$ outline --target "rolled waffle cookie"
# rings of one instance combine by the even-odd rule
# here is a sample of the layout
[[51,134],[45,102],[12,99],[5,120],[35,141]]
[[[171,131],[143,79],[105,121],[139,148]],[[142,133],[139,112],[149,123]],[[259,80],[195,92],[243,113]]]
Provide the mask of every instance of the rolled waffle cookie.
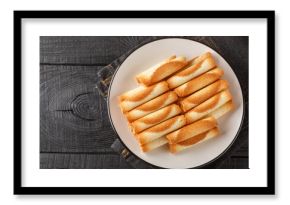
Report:
[[211,53],[210,52],[206,52],[197,57],[193,59],[193,63],[196,64],[203,62],[205,59],[212,57]]
[[[206,132],[193,137],[181,142],[174,144],[169,144],[169,146],[170,152],[175,153],[179,152],[185,149],[192,147],[197,144],[204,142],[214,137],[218,136],[219,132],[218,128],[216,127]],[[208,117],[210,116],[216,118],[214,119],[218,119],[223,116],[229,112],[234,109],[234,105],[232,101],[230,101],[228,102],[217,109],[208,115]]]
[[187,97],[179,102],[180,105],[183,111],[186,112],[191,109],[195,107],[201,103],[205,101],[217,93],[228,88],[228,84],[227,81],[223,80],[219,80],[198,91]]
[[125,93],[120,96],[119,97],[119,105],[123,113],[127,112],[142,104],[147,102],[152,99],[164,93],[169,90],[168,84],[164,81],[159,83],[158,83],[149,87],[141,86],[138,87]]
[[143,117],[131,123],[131,128],[133,133],[135,134],[139,133],[144,130],[162,122],[179,114],[182,112],[180,107],[178,105],[174,104],[172,104],[157,111]]
[[185,114],[185,116],[187,124],[192,123],[206,116],[229,101],[232,99],[232,96],[228,89],[227,89],[215,95],[199,105],[194,108]]
[[182,115],[180,115],[165,121],[138,134],[137,137],[138,140],[141,145],[146,144],[155,140],[167,134],[184,126],[186,123],[185,117]]
[[228,102],[215,110],[207,115],[208,116],[215,117],[213,118],[218,119],[223,116],[227,113],[231,111],[235,108],[233,101],[232,100]]
[[197,135],[207,131],[217,126],[217,122],[215,118],[211,117],[209,117],[200,120],[192,124],[186,126],[167,135],[166,137],[168,140],[170,144],[175,144],[193,137]]
[[203,133],[197,135],[193,137],[175,144],[169,144],[169,149],[171,153],[176,153],[194,146],[198,144],[206,141],[219,135],[219,129],[216,127],[212,129]]
[[129,122],[132,122],[151,113],[156,111],[160,109],[177,101],[178,99],[178,97],[175,92],[171,91],[169,91],[160,96],[157,97],[137,107],[130,111],[125,114]]
[[214,59],[211,55],[212,54],[208,53],[208,52],[200,56],[194,60],[184,69],[171,77],[167,80],[168,83],[170,88],[172,89],[177,87],[200,75],[208,71],[216,66],[215,60]]
[[161,137],[153,141],[146,144],[140,145],[142,151],[144,152],[148,152],[156,149],[157,148],[158,148],[168,143],[168,141],[166,137],[164,136],[162,137]]
[[219,79],[223,74],[224,73],[222,69],[218,68],[213,69],[201,75],[182,85],[174,89],[174,90],[177,94],[180,97],[184,97],[189,95],[210,84]]
[[173,56],[154,66],[137,75],[136,78],[137,82],[145,85],[148,86],[160,81],[172,74],[176,72],[188,64],[188,63],[185,57],[177,57]]

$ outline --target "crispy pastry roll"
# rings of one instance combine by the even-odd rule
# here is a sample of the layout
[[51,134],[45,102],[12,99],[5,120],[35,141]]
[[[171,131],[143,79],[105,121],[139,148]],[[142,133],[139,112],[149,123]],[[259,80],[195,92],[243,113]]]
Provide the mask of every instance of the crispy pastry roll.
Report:
[[205,59],[212,57],[211,53],[209,52],[205,52],[207,53],[204,53],[199,56],[195,58],[194,57],[193,63],[196,64],[203,62]]
[[226,80],[219,80],[198,91],[189,96],[184,99],[180,101],[180,105],[183,111],[186,112],[191,109],[195,107],[201,103],[208,99],[219,92],[228,88],[228,84]]
[[156,111],[164,107],[173,103],[178,100],[178,97],[175,92],[171,91],[169,91],[160,96],[157,97],[137,107],[130,111],[125,114],[129,122],[132,122],[151,113]]
[[211,116],[215,118],[216,119],[217,119],[223,116],[227,113],[231,111],[235,108],[233,101],[232,100],[228,102],[215,110],[208,115],[206,116]]
[[149,87],[141,86],[140,86],[121,95],[119,98],[120,103],[119,104],[122,111],[124,113],[131,110],[136,107],[142,104],[147,102],[152,99],[164,93],[169,90],[168,84],[164,81],[159,83],[158,83]]
[[173,118],[167,120],[138,134],[137,137],[138,140],[141,145],[146,144],[155,140],[167,134],[184,126],[186,123],[185,117],[182,115],[180,115]]
[[214,137],[218,136],[219,132],[219,129],[216,127],[212,129],[203,133],[197,135],[184,141],[178,142],[180,143],[173,144],[169,144],[169,149],[171,153],[176,153],[186,149],[192,147],[197,144],[204,142]]
[[139,133],[144,130],[162,122],[175,116],[181,113],[182,112],[180,107],[178,105],[174,104],[172,104],[157,111],[143,117],[131,123],[131,128],[133,133],[135,134]]
[[168,143],[168,141],[166,137],[164,136],[162,137],[161,137],[153,141],[146,144],[140,145],[141,148],[143,152],[148,152],[160,147]]
[[201,75],[182,85],[174,89],[174,90],[177,94],[179,97],[183,97],[187,96],[212,83],[220,78],[223,74],[224,73],[222,69],[218,68],[213,69]]
[[167,59],[160,63],[148,69],[141,73],[136,76],[137,82],[145,85],[148,86],[160,81],[167,77],[176,72],[188,64],[188,62],[185,57],[177,57],[173,56],[168,59]]
[[192,123],[206,116],[229,101],[232,99],[232,96],[228,89],[227,89],[215,95],[199,105],[194,108],[185,114],[187,124]]
[[[217,127],[201,134],[195,136],[184,141],[174,144],[169,144],[169,146],[170,152],[175,153],[179,152],[183,150],[191,147],[197,144],[201,143],[219,135],[219,131]],[[230,101],[228,102],[211,113],[207,116],[215,117],[213,118],[218,119],[223,116],[227,113],[234,109],[234,105],[232,101]]]
[[216,66],[215,60],[214,59],[211,54],[207,52],[207,53],[204,54],[195,59],[183,70],[174,75],[167,80],[168,83],[170,88],[172,89],[177,87],[200,75],[208,71]]
[[217,122],[216,119],[212,117],[208,117],[200,120],[192,124],[190,124],[186,126],[167,135],[166,137],[168,140],[170,144],[175,144],[193,137],[197,135],[207,131],[217,126]]

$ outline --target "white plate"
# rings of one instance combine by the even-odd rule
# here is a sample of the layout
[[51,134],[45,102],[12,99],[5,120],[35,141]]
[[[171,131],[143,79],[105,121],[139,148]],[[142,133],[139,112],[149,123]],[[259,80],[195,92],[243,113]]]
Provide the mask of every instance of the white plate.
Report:
[[[191,168],[203,165],[215,159],[228,149],[235,139],[239,131],[243,117],[243,98],[241,88],[238,79],[228,63],[215,51],[209,47],[198,42],[186,39],[176,38],[169,38],[151,42],[139,48],[130,54],[117,70],[114,75],[109,90],[108,103],[108,107],[111,123],[121,140],[128,149],[137,156],[147,162],[156,166],[164,168]],[[189,59],[208,51],[211,52],[216,60],[217,64],[224,70],[224,74],[223,79],[226,79],[229,83],[230,90],[236,107],[235,111],[226,115],[219,120],[219,126],[221,133],[219,137],[212,139],[176,154],[172,154],[167,150],[166,145],[149,153],[143,153],[140,149],[138,144],[128,127],[127,122],[120,110],[117,97],[123,93],[137,87],[137,83],[134,77],[139,73],[145,70],[151,66],[175,54],[185,56]]]

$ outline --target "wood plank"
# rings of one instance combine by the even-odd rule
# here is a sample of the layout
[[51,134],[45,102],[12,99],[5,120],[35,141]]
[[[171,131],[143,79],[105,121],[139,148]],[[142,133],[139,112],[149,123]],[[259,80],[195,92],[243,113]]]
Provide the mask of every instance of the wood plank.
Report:
[[129,50],[133,47],[140,44],[144,39],[149,38],[140,36],[132,37],[96,36],[40,36],[40,64],[67,64],[98,65],[105,65],[110,63],[117,58]]
[[106,102],[99,94],[95,88],[95,81],[97,76],[98,66],[41,66],[40,83],[40,152],[94,152],[103,151],[109,148],[117,136],[111,127],[108,116]]
[[249,168],[248,157],[233,157],[229,159],[224,161],[223,162],[220,166],[219,166],[215,168],[222,169],[247,169]]
[[248,46],[249,40],[247,36],[236,36],[234,37],[226,37],[228,38],[220,37],[212,37],[212,38],[217,45],[218,49],[217,51],[221,54],[230,65],[235,73],[240,83],[242,89],[244,100],[247,105],[248,101],[248,69],[249,71],[248,62],[249,57],[248,54]]
[[[40,169],[130,169],[132,168],[128,162],[126,162],[124,158],[120,156],[116,153],[60,153],[40,153]],[[234,156],[232,157],[221,162],[221,161],[213,163],[203,168],[212,169],[249,169],[248,162],[248,157],[236,157]]]
[[56,153],[41,153],[40,156],[40,169],[131,169],[132,167],[121,157],[117,154],[104,154],[100,153],[96,154],[78,154]]
[[[40,92],[41,96],[40,145],[41,152],[64,152],[79,154],[84,154],[88,153],[105,156],[111,156],[112,154],[110,147],[116,137],[110,125],[107,114],[106,104],[102,97],[94,90],[94,85],[98,69],[102,66],[96,66],[107,64],[149,37],[40,37],[40,49],[41,53],[40,58],[41,65],[40,70],[40,79],[41,85]],[[232,37],[228,38],[218,37],[211,37],[215,41],[211,42],[203,37],[186,37],[212,46],[216,50],[227,60],[234,70],[238,77],[244,94],[246,110],[248,110],[248,37]],[[219,159],[207,168],[248,168],[248,114],[246,114],[243,128],[241,131],[240,136],[230,149]],[[42,167],[48,167],[52,160],[42,160]],[[83,159],[75,156],[74,159],[78,159],[80,165],[73,165],[82,167]],[[110,167],[110,161],[107,166],[104,159],[103,167]]]

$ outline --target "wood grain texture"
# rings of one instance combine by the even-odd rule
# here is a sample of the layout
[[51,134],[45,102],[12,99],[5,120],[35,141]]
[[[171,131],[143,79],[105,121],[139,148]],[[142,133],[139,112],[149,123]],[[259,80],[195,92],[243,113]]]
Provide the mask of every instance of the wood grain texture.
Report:
[[110,149],[110,146],[117,137],[111,127],[109,120],[105,101],[98,93],[94,84],[98,67],[96,66],[53,66],[41,65],[40,83],[40,105],[41,109],[40,116],[40,148],[41,152],[95,152]]
[[[98,70],[103,66],[108,64],[126,52],[140,44],[143,41],[152,38],[147,36],[133,37],[47,37],[44,36],[40,38],[40,153],[40,168],[73,168],[77,169],[84,168],[130,168],[131,166],[119,155],[114,152],[110,147],[117,137],[110,125],[107,112],[106,103],[95,88],[95,84]],[[246,110],[248,110],[248,37],[187,37],[185,38],[196,40],[210,46],[222,55],[231,66],[236,74],[240,82],[243,91]],[[214,162],[207,165],[203,168],[218,168],[222,169],[237,168],[248,168],[248,113],[246,112],[244,124],[236,141],[227,152]]]
[[63,64],[100,65],[105,65],[110,63],[117,58],[133,47],[139,45],[146,37],[101,37],[85,36],[81,37],[51,36],[41,36],[40,39],[40,64]]
[[84,154],[80,153],[76,154],[56,153],[41,153],[40,156],[40,168],[43,169],[103,169],[101,168],[112,169],[116,168],[123,169],[130,169],[132,168],[122,157],[115,153],[107,154],[100,153],[96,154]]

